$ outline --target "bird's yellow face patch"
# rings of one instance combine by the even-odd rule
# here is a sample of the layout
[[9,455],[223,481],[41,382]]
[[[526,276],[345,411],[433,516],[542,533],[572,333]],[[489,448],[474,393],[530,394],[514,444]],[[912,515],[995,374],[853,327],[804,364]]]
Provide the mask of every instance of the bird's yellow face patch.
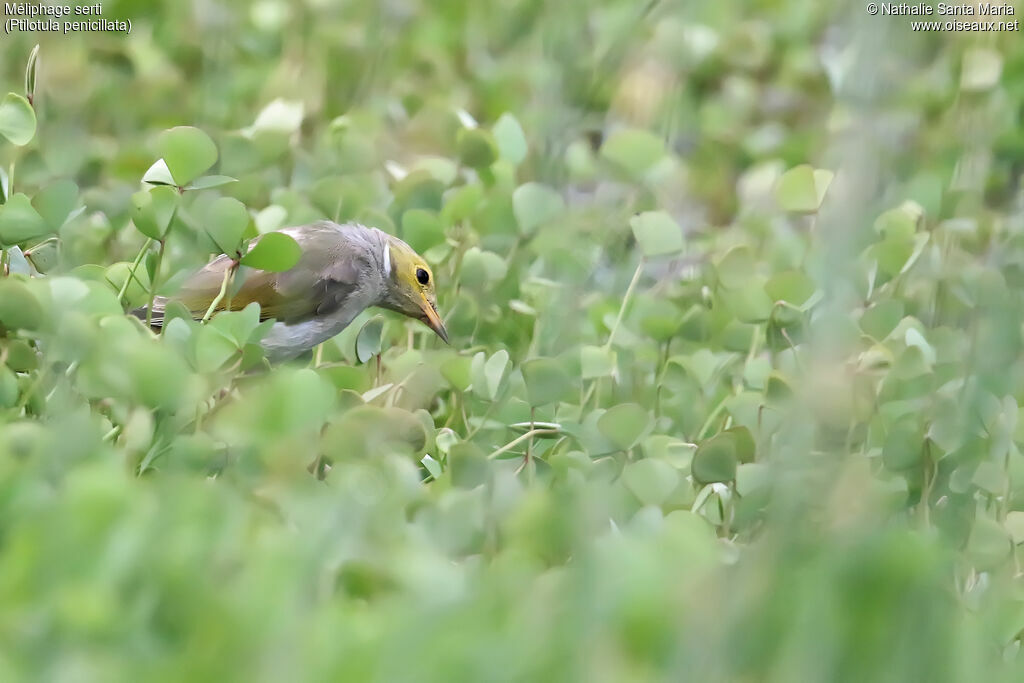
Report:
[[395,299],[401,303],[400,312],[421,320],[437,333],[443,340],[447,341],[447,334],[443,323],[437,310],[434,277],[430,268],[422,257],[400,240],[393,238],[386,247],[388,251],[386,258],[391,267],[395,290],[393,294]]

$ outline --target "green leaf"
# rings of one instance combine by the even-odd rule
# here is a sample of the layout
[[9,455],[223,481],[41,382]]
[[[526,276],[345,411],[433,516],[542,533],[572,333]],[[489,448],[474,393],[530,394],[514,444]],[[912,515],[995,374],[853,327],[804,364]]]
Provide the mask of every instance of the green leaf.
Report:
[[1010,534],[1014,544],[1018,545],[1024,542],[1024,511],[1012,511],[1007,513],[1004,525]]
[[663,211],[651,211],[642,213],[631,218],[630,223],[635,237],[645,257],[652,257],[679,253],[684,247],[682,231],[673,218]]
[[40,326],[43,316],[43,310],[39,302],[29,289],[22,283],[10,278],[0,278],[0,324],[7,328],[13,330],[19,329],[34,330]]
[[186,186],[210,168],[217,160],[218,156],[216,146],[207,134],[197,128],[186,126],[181,126],[166,130],[158,136],[157,145],[158,153],[163,159],[176,185]]
[[199,372],[206,373],[213,372],[219,369],[230,359],[237,356],[241,351],[232,339],[216,328],[209,325],[200,326],[198,331],[193,337],[196,368]]
[[465,391],[470,386],[472,379],[471,371],[472,359],[465,356],[451,356],[441,363],[440,370],[443,377],[458,391]]
[[458,275],[460,283],[468,287],[478,287],[503,280],[507,273],[508,267],[505,261],[499,255],[489,251],[482,251],[477,247],[470,247],[463,256]]
[[505,112],[495,123],[492,130],[501,157],[515,166],[522,162],[526,158],[528,151],[528,144],[523,130],[517,119],[511,113]]
[[158,186],[147,190],[142,190],[133,194],[132,199],[134,210],[132,218],[135,226],[143,234],[155,240],[163,240],[170,225],[179,201],[179,195],[176,189],[170,186]]
[[907,201],[900,206],[883,212],[875,221],[874,228],[884,239],[907,240],[911,239],[917,230],[919,224],[923,217],[923,208],[915,202]]
[[456,142],[459,160],[465,165],[477,169],[482,169],[491,166],[497,159],[498,151],[492,135],[486,131],[476,128],[461,128],[458,133]]
[[242,238],[251,221],[251,217],[245,205],[236,199],[229,197],[218,198],[210,207],[205,218],[205,228],[207,233],[222,253],[232,256],[240,252]]
[[53,237],[35,245],[24,253],[25,257],[39,273],[45,274],[55,268],[59,262],[60,251],[58,238]]
[[623,471],[623,479],[626,486],[641,502],[647,505],[661,505],[666,501],[678,485],[680,479],[679,472],[669,464],[661,460],[647,458],[627,465]]
[[379,355],[381,351],[383,326],[384,323],[382,318],[375,316],[366,322],[360,329],[356,339],[356,356],[360,363],[365,363],[375,356]]
[[560,217],[565,212],[565,202],[560,194],[548,186],[533,181],[520,186],[513,192],[512,198],[514,215],[520,228],[520,232],[524,234],[530,234],[539,226],[550,222]]
[[509,353],[503,349],[497,352],[488,359],[484,367],[484,374],[486,378],[487,393],[491,399],[494,399],[497,395],[503,379],[509,366]]
[[597,422],[598,431],[620,450],[628,450],[632,448],[645,436],[651,425],[651,417],[649,412],[641,406],[635,403],[627,403],[614,406],[601,415]]
[[280,272],[287,271],[298,263],[302,255],[302,250],[298,243],[290,236],[281,232],[271,232],[259,237],[255,245],[240,261],[242,265],[271,272]]
[[749,463],[754,460],[755,444],[752,436],[746,427],[735,427],[715,435],[699,444],[691,465],[691,473],[697,482],[703,484],[732,481],[736,476],[738,463]]
[[63,179],[50,184],[40,191],[33,199],[32,203],[49,227],[51,232],[57,232],[64,224],[76,206],[78,195],[78,186],[71,180]]
[[529,402],[531,406],[539,406],[566,400],[570,397],[573,388],[569,376],[558,362],[550,358],[537,358],[524,362],[521,368]]
[[224,175],[209,175],[200,177],[184,188],[187,190],[193,190],[208,189],[225,185],[234,182],[238,182],[236,178]]
[[902,419],[889,429],[882,451],[882,461],[886,468],[893,471],[903,471],[916,466],[921,462],[924,451],[924,437],[916,415],[912,415]]
[[19,396],[19,387],[17,379],[14,373],[6,366],[0,364],[0,409],[7,409],[15,406]]
[[966,553],[979,571],[988,571],[1000,566],[1011,554],[1013,550],[1013,543],[1010,535],[1004,527],[994,520],[980,513],[975,519],[970,531],[966,547]]
[[24,242],[52,232],[44,219],[32,205],[30,200],[24,193],[16,193],[9,198],[8,202],[0,207],[0,245],[8,246]]
[[701,484],[707,484],[719,482],[723,483],[732,481],[735,477],[739,457],[736,438],[734,434],[723,432],[701,442],[695,452],[691,466],[691,473],[695,481]]
[[245,130],[246,135],[252,136],[261,133],[277,133],[289,135],[299,130],[304,116],[304,104],[300,101],[290,101],[278,98],[271,102],[260,111],[253,125]]
[[833,172],[823,169],[815,169],[804,163],[785,172],[779,179],[776,189],[776,198],[781,208],[787,211],[802,213],[813,213],[819,209],[833,177]]
[[508,366],[509,357],[508,352],[502,349],[488,359],[483,352],[479,352],[473,357],[470,370],[472,378],[472,386],[474,393],[486,400],[493,401],[497,396],[502,386]]
[[637,129],[624,129],[615,132],[604,141],[600,151],[602,157],[620,167],[634,180],[641,180],[645,173],[665,157],[665,150],[663,141],[649,131]]
[[886,338],[897,326],[904,316],[904,305],[902,301],[897,299],[886,299],[868,308],[862,315],[859,322],[860,328],[873,339],[880,341]]
[[436,480],[442,476],[443,472],[441,464],[427,453],[423,457],[420,462],[431,476]]
[[402,214],[402,237],[416,252],[423,253],[428,249],[444,242],[445,238],[444,228],[437,213],[423,209],[412,209]]
[[259,326],[260,322],[259,318],[260,312],[259,306],[256,302],[248,304],[242,311],[223,311],[214,316],[210,321],[209,325],[221,332],[235,343],[236,347],[240,349],[250,342],[253,334]]
[[615,352],[607,350],[602,347],[592,346],[585,345],[581,347],[581,377],[584,379],[591,379],[599,377],[603,377],[611,375],[614,371],[616,363]]
[[35,135],[36,127],[36,117],[32,106],[25,97],[9,92],[0,102],[0,134],[16,146],[23,146],[29,143]]
[[37,73],[38,57],[40,49],[40,45],[36,44],[30,52],[26,65],[24,84],[26,99],[31,103],[34,99],[37,83]]
[[176,186],[164,159],[161,158],[154,162],[147,171],[143,174],[142,182],[154,185],[159,185]]
[[744,245],[730,248],[716,264],[716,270],[719,282],[726,288],[738,288],[743,286],[755,272],[755,263],[752,250]]
[[774,301],[784,301],[799,307],[805,303],[816,291],[816,285],[803,271],[793,270],[779,272],[766,283],[764,288],[769,297]]

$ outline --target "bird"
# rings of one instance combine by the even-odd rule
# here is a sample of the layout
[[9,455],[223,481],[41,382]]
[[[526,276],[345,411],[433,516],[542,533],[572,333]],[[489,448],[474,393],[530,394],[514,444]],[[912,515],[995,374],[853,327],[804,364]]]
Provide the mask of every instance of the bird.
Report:
[[[260,303],[260,321],[274,319],[271,328],[261,341],[267,359],[271,362],[285,361],[296,357],[338,334],[368,307],[379,307],[422,321],[445,342],[449,342],[447,330],[437,310],[434,276],[424,258],[402,240],[379,229],[355,223],[340,224],[329,221],[318,222],[278,230],[294,239],[301,249],[301,257],[291,269],[279,273],[246,268],[242,284],[230,298],[231,310],[240,310],[252,302]],[[227,255],[221,255],[187,278],[178,292],[170,296],[155,296],[150,314],[150,323],[156,330],[163,326],[167,304],[180,301],[196,320],[201,320],[220,291],[227,271],[238,262]],[[132,311],[136,317],[146,320],[146,306]],[[213,311],[225,311],[229,302],[226,296]],[[249,245],[250,250],[259,241],[258,236]]]

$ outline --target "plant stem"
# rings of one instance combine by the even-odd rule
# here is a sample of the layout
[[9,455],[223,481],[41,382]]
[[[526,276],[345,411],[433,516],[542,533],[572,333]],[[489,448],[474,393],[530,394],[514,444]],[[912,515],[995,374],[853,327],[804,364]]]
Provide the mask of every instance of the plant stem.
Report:
[[137,280],[135,273],[145,255],[153,241],[152,238],[148,238],[138,253],[130,269],[128,274],[118,293],[118,297],[119,303],[124,304],[124,298],[130,283],[133,278]]
[[708,416],[698,432],[697,439],[695,440],[699,441],[704,438],[704,436],[714,421],[725,407],[726,402],[732,396],[728,393],[716,406]]
[[159,245],[156,262],[150,284],[150,294],[146,314],[146,323],[147,327],[151,326],[152,318],[152,311],[158,285],[161,266],[165,250],[166,240],[160,240]]
[[545,429],[534,429],[529,431],[503,446],[490,453],[486,458],[493,459],[513,448],[524,441],[532,438],[537,435],[550,434],[557,434],[560,430],[552,429]]
[[225,272],[221,288],[217,295],[211,303],[201,321],[204,325],[209,319],[225,296],[233,275],[237,267],[237,262],[233,262],[229,268]]
[[645,259],[641,257],[640,261],[628,286],[615,321],[609,333],[609,336],[604,347],[606,351],[611,348],[615,335],[620,325],[627,307],[642,273],[645,263]]
[[[527,449],[524,458],[524,464],[528,466],[532,458],[533,438],[531,437],[527,443]],[[531,405],[530,412],[530,432],[535,431],[535,408]]]
[[[625,293],[616,318],[611,329],[607,340],[603,348],[605,352],[610,350],[614,340],[614,337],[621,323],[628,305],[637,285],[645,265],[645,260],[642,256],[634,273]],[[598,377],[591,383],[581,401],[581,407],[586,405],[596,389]]]

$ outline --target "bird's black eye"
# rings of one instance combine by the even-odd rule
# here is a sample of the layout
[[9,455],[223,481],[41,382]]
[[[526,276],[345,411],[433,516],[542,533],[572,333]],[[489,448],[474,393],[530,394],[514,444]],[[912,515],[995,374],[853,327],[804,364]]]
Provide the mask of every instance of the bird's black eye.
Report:
[[427,271],[422,268],[417,268],[416,273],[416,277],[418,282],[422,285],[428,284],[429,280],[429,275]]

